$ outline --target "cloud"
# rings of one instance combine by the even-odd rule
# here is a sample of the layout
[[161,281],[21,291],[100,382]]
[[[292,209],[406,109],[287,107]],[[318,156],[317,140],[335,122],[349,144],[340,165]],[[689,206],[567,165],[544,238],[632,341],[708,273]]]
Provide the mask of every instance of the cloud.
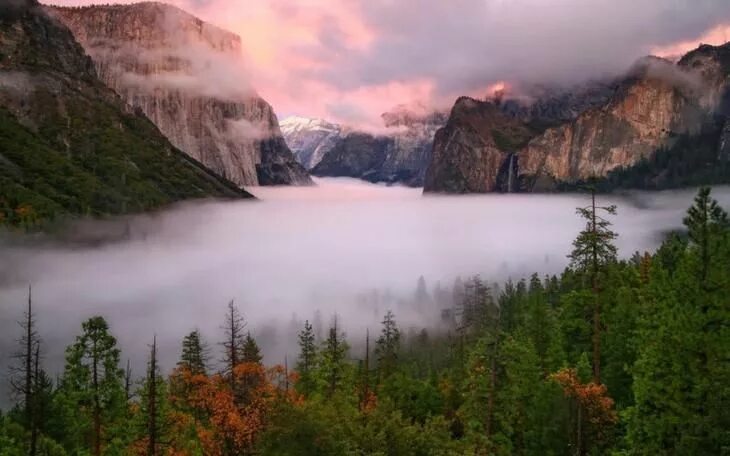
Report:
[[[513,85],[539,83],[569,84],[626,71],[635,60],[654,51],[665,55],[694,47],[701,41],[719,45],[728,35],[711,30],[727,30],[730,18],[727,0],[384,0],[260,0],[252,2],[233,0],[170,0],[178,6],[242,36],[242,52],[251,69],[253,87],[283,115],[297,114],[324,118],[346,124],[355,122],[371,128],[381,125],[380,114],[399,104],[422,103],[432,107],[449,107],[458,95],[484,96],[487,87],[501,80]],[[90,3],[85,0],[56,0],[68,4]]]
[[[584,195],[485,195],[422,197],[418,189],[380,186],[347,179],[324,180],[316,187],[254,189],[261,201],[180,205],[161,212],[92,224],[84,230],[95,240],[107,232],[130,235],[115,242],[63,244],[27,240],[14,248],[5,237],[0,245],[0,331],[0,365],[7,367],[15,342],[29,282],[33,283],[34,305],[46,352],[45,363],[52,376],[63,369],[63,350],[79,332],[82,320],[98,313],[105,316],[122,345],[124,359],[131,356],[135,372],[143,372],[148,342],[157,333],[163,370],[168,373],[178,359],[180,339],[197,326],[216,351],[226,303],[235,298],[256,337],[269,337],[269,341],[260,340],[267,363],[281,362],[285,353],[296,356],[295,333],[289,323],[294,319],[314,319],[318,308],[325,323],[337,311],[352,341],[368,327],[375,332],[385,311],[392,307],[402,328],[433,325],[440,308],[410,304],[418,277],[424,274],[430,291],[438,281],[447,288],[457,275],[482,274],[489,282],[522,277],[533,272],[558,274],[566,264],[573,237],[583,228],[573,208],[584,205]],[[679,227],[684,211],[692,202],[693,190],[610,198],[620,208],[614,222],[622,257],[656,246],[661,232]],[[728,188],[716,188],[713,193],[726,208],[730,198]],[[362,303],[362,295],[390,295],[393,299]],[[0,403],[5,398],[0,381]],[[536,236],[534,227],[539,225],[541,235]]]
[[264,140],[272,137],[273,133],[268,123],[264,121],[258,123],[249,121],[245,119],[239,119],[235,120],[227,120],[227,130],[230,138],[235,141],[242,142]]

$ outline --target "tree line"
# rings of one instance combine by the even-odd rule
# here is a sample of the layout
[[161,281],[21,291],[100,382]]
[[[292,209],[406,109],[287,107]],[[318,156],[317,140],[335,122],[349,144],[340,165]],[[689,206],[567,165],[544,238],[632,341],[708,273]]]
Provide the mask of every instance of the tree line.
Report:
[[393,312],[387,310],[378,329],[353,345],[336,315],[321,338],[308,320],[298,332],[298,356],[279,365],[264,366],[259,345],[234,301],[228,304],[215,352],[196,329],[182,339],[178,365],[166,376],[160,371],[156,337],[151,334],[146,372],[138,379],[121,362],[121,352],[106,320],[98,315],[83,322],[80,333],[66,350],[64,371],[54,380],[43,369],[43,347],[30,288],[9,378],[16,405],[0,417],[0,455],[465,455],[717,455],[730,453],[730,227],[726,213],[711,196],[710,188],[701,188],[683,220],[686,231],[670,235],[654,253],[638,252],[628,259],[618,258],[611,221],[617,207],[600,205],[592,194],[589,205],[576,210],[586,225],[574,240],[569,266],[560,274],[505,283],[497,288],[475,276],[453,288],[453,308],[444,310],[445,328],[403,333]]

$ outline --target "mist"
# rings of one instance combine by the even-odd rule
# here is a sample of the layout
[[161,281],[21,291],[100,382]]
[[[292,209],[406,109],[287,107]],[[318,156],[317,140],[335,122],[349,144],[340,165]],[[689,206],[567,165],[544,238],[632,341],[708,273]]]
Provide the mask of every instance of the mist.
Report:
[[[424,276],[430,292],[437,284],[448,289],[456,278],[479,274],[490,283],[525,277],[532,273],[559,273],[567,264],[571,243],[582,226],[574,207],[587,205],[586,195],[508,195],[422,196],[420,189],[381,186],[348,179],[319,179],[315,188],[250,188],[260,201],[186,203],[158,213],[78,225],[75,241],[25,240],[21,245],[7,237],[0,238],[3,265],[0,269],[0,364],[7,365],[20,329],[16,325],[26,306],[28,283],[33,285],[33,303],[44,344],[46,367],[52,375],[63,371],[63,349],[74,341],[83,320],[96,314],[106,317],[123,350],[123,360],[129,357],[137,374],[143,373],[147,345],[156,333],[164,372],[173,368],[178,357],[180,339],[192,329],[199,328],[217,355],[226,304],[233,299],[248,322],[248,328],[259,341],[268,365],[296,358],[296,334],[303,319],[316,320],[324,328],[335,312],[349,337],[357,337],[368,328],[377,332],[383,313],[392,308],[402,329],[432,327],[439,321],[439,308],[412,301],[419,276]],[[618,205],[618,215],[614,220],[620,257],[657,247],[666,231],[681,229],[681,220],[695,193],[691,190],[672,192],[634,193],[600,199]],[[726,208],[730,203],[730,188],[715,188],[714,195]],[[110,234],[104,242],[98,242],[100,232]],[[95,243],[85,239],[93,231]]]

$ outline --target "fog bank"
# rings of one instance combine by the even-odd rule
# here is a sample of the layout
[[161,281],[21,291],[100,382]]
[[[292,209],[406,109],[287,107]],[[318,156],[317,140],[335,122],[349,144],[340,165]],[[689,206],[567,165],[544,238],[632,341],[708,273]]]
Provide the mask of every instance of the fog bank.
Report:
[[[83,320],[99,313],[107,318],[122,347],[124,359],[131,357],[137,373],[142,374],[148,343],[156,333],[165,372],[175,366],[180,339],[189,331],[199,327],[216,354],[226,304],[234,298],[263,349],[266,363],[281,363],[286,352],[293,360],[298,321],[315,318],[316,309],[324,326],[335,311],[349,334],[358,335],[367,327],[376,330],[383,313],[392,307],[399,323],[405,328],[427,326],[438,320],[438,308],[420,308],[411,301],[420,275],[424,275],[430,292],[438,282],[448,289],[456,276],[480,274],[490,282],[525,276],[533,272],[556,273],[565,267],[572,240],[582,227],[574,208],[589,201],[582,195],[508,195],[422,196],[420,189],[381,186],[348,179],[320,179],[316,188],[250,188],[262,201],[212,202],[182,205],[160,213],[119,220],[130,239],[94,246],[52,244],[13,246],[6,241],[0,248],[5,265],[0,280],[0,362],[5,367],[19,332],[15,322],[21,317],[27,298],[27,283],[33,283],[33,300],[45,346],[47,367],[52,375],[62,370],[63,348],[72,342]],[[656,248],[664,231],[680,228],[683,213],[691,203],[694,190],[673,192],[637,193],[609,199],[619,207],[615,221],[620,256],[627,257],[635,251]],[[727,207],[730,202],[729,188],[715,188],[714,195]]]

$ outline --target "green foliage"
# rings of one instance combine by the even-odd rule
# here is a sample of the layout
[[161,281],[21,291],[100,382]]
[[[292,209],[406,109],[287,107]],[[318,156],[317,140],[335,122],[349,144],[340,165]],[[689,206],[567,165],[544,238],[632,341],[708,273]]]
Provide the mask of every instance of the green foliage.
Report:
[[[320,347],[316,345],[313,326],[307,321],[299,334],[300,350],[296,391],[292,391],[285,368],[262,369],[258,345],[243,333],[244,322],[230,304],[223,351],[236,357],[236,383],[227,375],[204,375],[204,346],[197,331],[185,336],[180,367],[167,382],[152,364],[133,402],[124,402],[118,350],[103,318],[94,317],[83,324],[83,332],[67,350],[66,367],[57,390],[49,381],[42,390],[49,407],[39,440],[39,455],[93,454],[95,412],[99,412],[104,455],[149,454],[147,436],[155,428],[161,453],[198,455],[235,453],[234,447],[262,455],[602,455],[722,455],[730,450],[730,306],[730,230],[725,213],[703,188],[687,216],[688,238],[670,235],[654,254],[636,254],[629,260],[617,260],[611,247],[602,247],[595,257],[590,243],[610,242],[614,235],[596,236],[596,231],[610,231],[609,226],[589,223],[581,238],[576,268],[568,268],[559,276],[507,283],[499,296],[478,277],[469,279],[454,291],[456,314],[440,327],[400,334],[391,312],[386,313],[376,352],[381,370],[387,365],[387,373],[375,381],[348,358],[349,344],[336,319]],[[19,406],[0,420],[0,456],[26,455],[30,436]],[[599,337],[602,375],[595,381],[595,298],[600,298],[602,314]],[[585,277],[599,277],[598,295],[592,279],[588,284]],[[598,257],[598,276],[590,274]],[[94,364],[100,376],[93,382]]]
[[55,436],[70,453],[90,451],[97,445],[114,440],[116,427],[124,416],[125,408],[125,401],[123,385],[123,372],[119,367],[120,352],[116,345],[116,339],[110,334],[108,325],[102,317],[93,317],[82,324],[82,334],[77,337],[75,343],[67,348],[65,368],[54,404],[63,431]]
[[185,336],[182,342],[182,351],[180,360],[178,363],[178,368],[186,369],[193,374],[205,374],[207,370],[207,348],[199,331],[195,330]]
[[396,324],[394,314],[389,310],[384,317],[382,324],[381,336],[376,340],[375,353],[377,359],[378,367],[381,378],[386,378],[394,372],[398,361],[398,354],[400,347],[400,332]]
[[315,336],[312,324],[307,320],[304,325],[298,336],[300,352],[296,367],[299,377],[297,384],[297,390],[306,396],[314,392],[316,385],[315,372],[317,357],[317,349],[315,341]]
[[213,175],[199,164],[171,146],[148,120],[137,115],[124,113],[116,104],[86,96],[64,97],[40,88],[27,96],[29,107],[40,112],[37,128],[31,129],[25,126],[8,110],[0,107],[0,224],[30,230],[46,226],[61,217],[85,215],[96,216],[118,214],[153,209],[177,200],[215,196],[245,195],[231,184]]

